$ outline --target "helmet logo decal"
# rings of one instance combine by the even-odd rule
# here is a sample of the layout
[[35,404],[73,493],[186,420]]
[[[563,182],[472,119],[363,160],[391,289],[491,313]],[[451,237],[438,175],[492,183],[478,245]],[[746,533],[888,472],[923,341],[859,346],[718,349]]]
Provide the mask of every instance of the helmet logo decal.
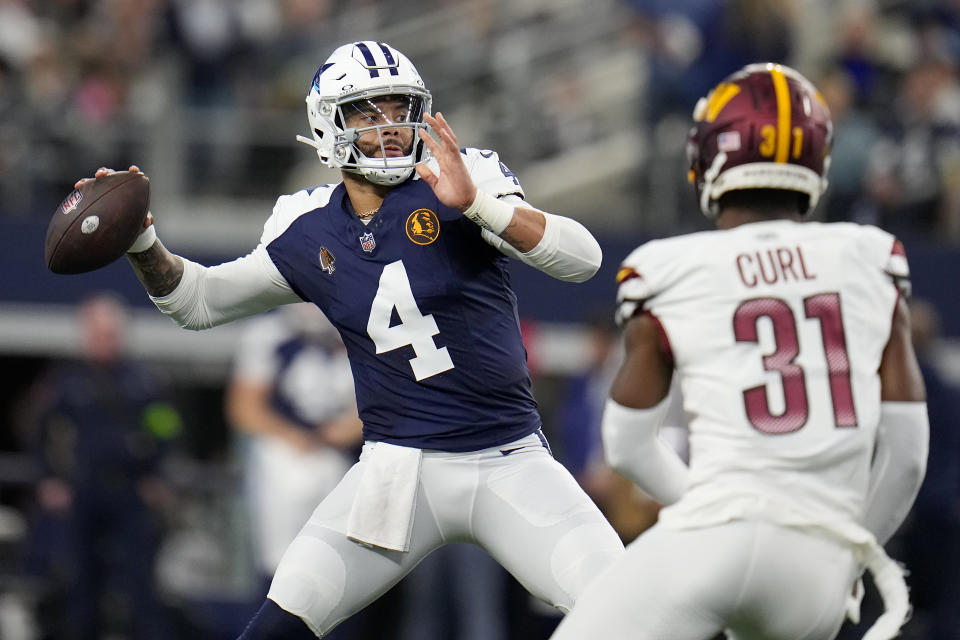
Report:
[[320,263],[321,269],[331,275],[332,275],[335,270],[335,264],[336,260],[332,253],[329,249],[324,246],[321,246],[318,255],[318,259]]
[[370,253],[374,250],[376,246],[376,242],[372,232],[367,231],[359,237],[360,244],[364,252]]
[[706,113],[703,117],[708,122],[714,122],[722,110],[741,90],[738,85],[729,83],[721,83],[711,91],[708,97],[706,107]]
[[740,150],[741,146],[741,139],[739,131],[733,130],[735,131],[725,131],[720,133],[717,138],[718,150],[722,152],[731,152]]
[[391,75],[398,75],[398,71],[396,68],[397,64],[389,48],[386,44],[382,42],[378,44],[384,55],[388,65],[391,67]]
[[621,284],[626,281],[635,278],[642,278],[641,274],[640,274],[631,267],[627,266],[621,266],[616,275],[616,280],[617,284]]
[[334,63],[327,62],[321,65],[315,75],[313,79],[312,86],[318,86],[319,80],[324,71],[331,67]]
[[380,69],[389,69],[390,75],[399,75],[398,65],[388,47],[383,43],[377,43],[381,52],[384,56],[385,64],[378,63],[372,51],[366,42],[358,42],[355,46],[359,50],[363,57],[372,79],[380,76]]
[[776,154],[774,159],[775,163],[786,163],[788,159],[790,137],[791,115],[790,93],[786,78],[778,66],[773,66],[770,70],[772,76],[777,106]]
[[439,222],[435,213],[428,209],[421,208],[414,211],[408,216],[405,225],[406,234],[411,241],[418,245],[424,246],[432,243],[439,237]]

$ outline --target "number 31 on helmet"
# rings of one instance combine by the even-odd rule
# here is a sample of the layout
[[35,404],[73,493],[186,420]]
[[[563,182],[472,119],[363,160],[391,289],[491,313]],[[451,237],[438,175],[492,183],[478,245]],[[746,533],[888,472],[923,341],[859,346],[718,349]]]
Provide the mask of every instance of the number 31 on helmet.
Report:
[[740,189],[780,189],[796,191],[808,196],[807,212],[812,210],[826,188],[833,128],[829,110],[823,98],[809,80],[790,67],[771,63],[749,65],[726,78],[696,104],[693,115],[694,122],[687,145],[689,168],[688,177],[695,186],[701,210],[710,220],[717,216],[717,201],[725,192]]

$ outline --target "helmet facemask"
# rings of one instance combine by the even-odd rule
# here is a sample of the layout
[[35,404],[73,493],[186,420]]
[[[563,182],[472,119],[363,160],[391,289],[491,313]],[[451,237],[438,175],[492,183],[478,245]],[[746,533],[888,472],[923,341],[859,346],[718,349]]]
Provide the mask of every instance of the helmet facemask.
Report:
[[[429,128],[423,120],[424,113],[430,113],[431,97],[411,63],[402,54],[381,43],[361,42],[339,48],[318,70],[306,100],[312,140],[299,135],[297,139],[315,148],[321,161],[327,166],[359,174],[375,184],[394,185],[406,180],[412,173],[416,164],[429,158],[418,131]],[[370,66],[381,61],[383,66]]]

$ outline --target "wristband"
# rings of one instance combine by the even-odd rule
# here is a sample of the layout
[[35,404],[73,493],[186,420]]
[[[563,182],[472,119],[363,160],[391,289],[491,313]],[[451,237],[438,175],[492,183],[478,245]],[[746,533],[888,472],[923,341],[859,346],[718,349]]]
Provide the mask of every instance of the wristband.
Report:
[[152,224],[141,232],[131,246],[127,249],[127,253],[141,253],[151,248],[157,239],[157,235],[155,229],[155,225]]
[[478,188],[477,194],[473,202],[462,214],[481,227],[490,231],[498,236],[504,231],[511,221],[514,213],[514,206],[495,197]]

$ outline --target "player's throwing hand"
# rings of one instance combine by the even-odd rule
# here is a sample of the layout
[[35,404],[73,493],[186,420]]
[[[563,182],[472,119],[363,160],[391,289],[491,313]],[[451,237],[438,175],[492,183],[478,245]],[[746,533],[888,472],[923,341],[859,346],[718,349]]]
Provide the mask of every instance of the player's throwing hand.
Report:
[[453,130],[440,112],[435,116],[424,114],[425,121],[430,125],[440,138],[439,143],[424,130],[419,130],[419,135],[439,164],[439,173],[435,174],[423,163],[416,165],[417,174],[431,187],[438,198],[445,205],[464,211],[475,201],[477,189],[470,176],[460,152],[460,148]]

